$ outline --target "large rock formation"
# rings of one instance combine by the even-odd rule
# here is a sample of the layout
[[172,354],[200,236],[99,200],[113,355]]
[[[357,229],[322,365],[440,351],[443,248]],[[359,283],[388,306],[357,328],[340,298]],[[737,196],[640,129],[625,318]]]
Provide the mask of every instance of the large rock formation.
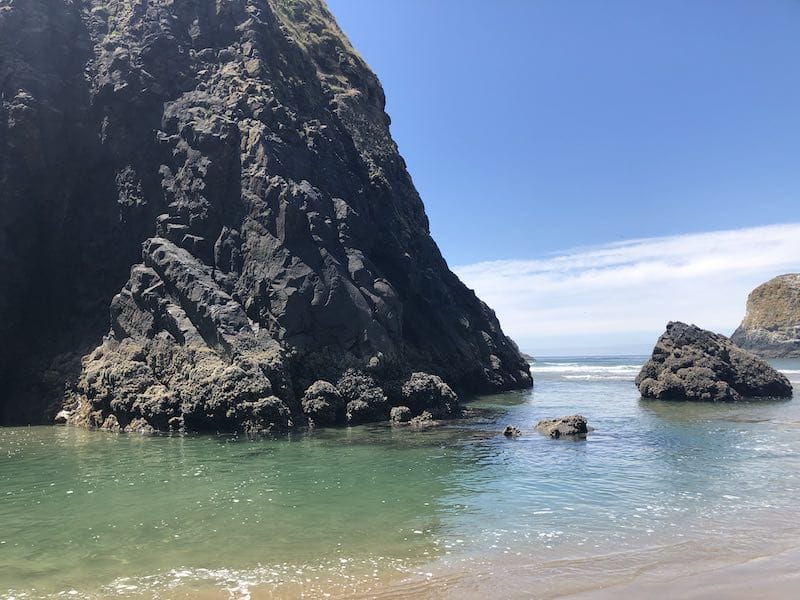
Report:
[[737,347],[727,337],[680,322],[669,322],[666,331],[657,342],[650,359],[643,367],[636,379],[636,384],[644,398],[705,401],[733,401],[748,397],[770,396],[775,397],[791,397],[792,387],[788,379],[761,359]]
[[800,358],[800,274],[785,274],[772,279],[753,290],[748,297],[745,316],[741,324],[732,335],[731,340],[740,347],[766,358]]
[[390,134],[381,85],[344,37],[321,0],[0,0],[0,319],[0,423],[38,422],[54,416],[66,391],[72,422],[115,429],[262,429],[308,422],[323,424],[387,419],[394,405],[443,417],[458,412],[457,394],[488,392],[531,386],[529,368],[487,307],[451,273],[430,235],[423,206]]

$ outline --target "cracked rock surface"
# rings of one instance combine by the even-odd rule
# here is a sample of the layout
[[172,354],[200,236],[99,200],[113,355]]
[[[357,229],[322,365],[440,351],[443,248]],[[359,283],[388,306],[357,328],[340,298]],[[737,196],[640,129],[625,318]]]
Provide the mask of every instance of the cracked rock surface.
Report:
[[390,415],[447,417],[459,414],[459,395],[530,387],[529,367],[487,306],[451,272],[432,239],[423,206],[390,133],[382,87],[319,0],[0,0],[0,254],[0,403],[0,424],[44,422],[66,407],[71,423],[117,430],[268,430],[308,424],[323,425],[388,420]]

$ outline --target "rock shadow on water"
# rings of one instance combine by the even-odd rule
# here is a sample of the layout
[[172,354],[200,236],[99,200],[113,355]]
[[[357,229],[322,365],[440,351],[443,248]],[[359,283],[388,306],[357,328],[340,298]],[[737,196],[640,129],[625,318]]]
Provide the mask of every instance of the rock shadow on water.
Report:
[[[691,422],[699,420],[716,420],[742,422],[761,422],[771,421],[771,415],[763,415],[763,409],[777,408],[791,403],[792,397],[752,397],[733,402],[697,402],[678,399],[657,399],[642,397],[638,400],[640,408],[646,413],[671,422]],[[749,413],[756,410],[755,416],[745,417],[741,413]]]

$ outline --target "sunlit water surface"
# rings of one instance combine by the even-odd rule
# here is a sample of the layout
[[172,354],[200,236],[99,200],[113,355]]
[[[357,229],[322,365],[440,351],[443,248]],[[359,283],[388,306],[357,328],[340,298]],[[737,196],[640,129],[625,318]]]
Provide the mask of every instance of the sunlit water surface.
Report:
[[[224,598],[308,596],[480,596],[489,588],[505,596],[526,595],[508,579],[523,574],[541,597],[579,591],[659,565],[744,558],[800,545],[798,526],[800,491],[800,409],[797,401],[757,401],[732,404],[667,403],[641,400],[632,381],[645,357],[576,358],[540,359],[534,364],[535,390],[479,398],[470,403],[470,418],[425,431],[373,426],[297,433],[273,439],[202,436],[142,437],[58,427],[0,428],[0,597],[193,597]],[[550,440],[532,432],[536,420],[580,412],[595,429],[584,441]],[[800,361],[777,361],[778,366],[800,387]],[[523,430],[521,438],[507,440],[500,433],[507,424]],[[566,574],[573,586],[560,584]]]

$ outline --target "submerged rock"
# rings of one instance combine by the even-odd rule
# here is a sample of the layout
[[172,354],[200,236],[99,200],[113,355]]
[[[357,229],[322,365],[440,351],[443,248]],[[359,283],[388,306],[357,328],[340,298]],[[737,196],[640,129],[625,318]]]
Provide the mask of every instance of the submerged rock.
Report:
[[728,337],[679,322],[669,322],[665,332],[656,343],[652,356],[642,368],[636,379],[636,384],[644,398],[707,401],[733,401],[748,397],[772,396],[777,397],[791,397],[793,388],[787,378],[758,357],[734,345]]
[[741,324],[731,336],[731,340],[739,347],[765,358],[800,358],[800,274],[795,273],[778,276],[759,286],[748,295],[746,314]]
[[123,430],[267,430],[307,423],[342,424],[388,419],[393,405],[441,418],[458,415],[457,394],[487,393],[532,386],[529,367],[490,309],[450,271],[431,237],[425,210],[390,133],[383,89],[319,0],[195,0],[191,2],[100,0],[73,2],[30,0],[9,3],[0,13],[0,233],[0,424],[53,419],[68,385],[72,423]]
[[584,437],[591,430],[588,426],[586,418],[580,415],[571,415],[559,418],[546,420],[541,420],[535,425],[535,430],[543,434],[555,439],[563,437]]
[[439,426],[442,422],[438,420],[428,411],[423,411],[420,415],[413,417],[407,424],[414,428],[423,429]]

